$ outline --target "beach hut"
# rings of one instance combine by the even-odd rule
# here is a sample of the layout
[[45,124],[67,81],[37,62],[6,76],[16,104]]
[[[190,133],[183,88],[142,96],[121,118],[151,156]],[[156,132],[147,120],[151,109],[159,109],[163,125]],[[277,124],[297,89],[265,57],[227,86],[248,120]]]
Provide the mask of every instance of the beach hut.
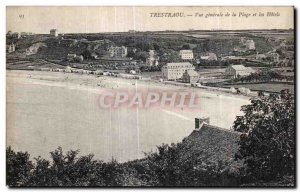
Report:
[[230,90],[231,93],[237,93],[237,90],[233,87],[231,87]]
[[93,72],[95,75],[103,75],[103,71],[101,70],[97,70]]
[[50,68],[41,68],[41,71],[50,71]]
[[245,88],[245,94],[248,95],[252,92],[251,91],[249,88]]

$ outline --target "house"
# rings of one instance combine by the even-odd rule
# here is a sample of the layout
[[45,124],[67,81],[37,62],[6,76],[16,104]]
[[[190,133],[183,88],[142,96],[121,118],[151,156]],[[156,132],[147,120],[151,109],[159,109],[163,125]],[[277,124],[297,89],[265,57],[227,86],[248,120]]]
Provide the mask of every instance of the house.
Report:
[[12,35],[12,31],[9,30],[6,34],[6,36],[11,36]]
[[23,38],[34,35],[34,33],[30,32],[21,32],[21,35],[20,33],[21,37],[25,37]]
[[250,75],[250,74],[255,72],[255,70],[254,70],[250,67],[246,67],[243,65],[230,65],[230,66],[226,68],[225,73],[225,75],[231,78],[236,78],[244,76],[246,76]]
[[98,75],[103,75],[103,71],[101,70],[97,70],[93,72],[93,74]]
[[252,40],[246,40],[245,45],[247,50],[255,50],[256,49],[255,44],[256,43]]
[[241,133],[228,129],[223,128],[216,126],[211,125],[208,118],[195,118],[195,129],[190,135],[183,139],[180,149],[178,157],[181,162],[189,162],[193,158],[194,162],[198,160],[202,163],[204,158],[206,164],[201,163],[195,164],[194,168],[195,170],[202,169],[208,164],[217,164],[221,162],[227,165],[230,172],[238,172],[238,169],[243,166],[243,161],[235,160],[235,154],[239,151],[239,146],[238,142],[240,141]]
[[127,56],[127,48],[124,46],[119,47],[117,46],[113,47],[113,46],[109,48],[110,57],[121,58],[123,58]]
[[51,29],[50,31],[50,35],[56,37],[58,36],[58,32],[57,29]]
[[98,59],[98,55],[95,53],[91,53],[91,55],[90,56],[94,59]]
[[69,66],[67,66],[65,70],[66,73],[72,73],[75,69]]
[[71,62],[75,60],[73,59],[75,59],[77,55],[75,54],[70,54],[70,52],[67,56],[67,60]]
[[150,57],[146,58],[146,66],[150,67],[153,66],[158,66],[158,63],[159,57],[156,55],[154,50],[149,50],[149,56]]
[[7,53],[11,53],[14,52],[16,47],[15,44],[11,43],[10,45],[6,45],[6,51]]
[[277,53],[273,51],[270,51],[270,52],[263,54],[259,54],[257,53],[255,57],[256,60],[264,61],[267,60],[275,62],[279,62],[280,55]]
[[70,54],[70,52],[67,56],[67,60],[70,62],[82,62],[84,59],[82,55],[77,56],[76,54]]
[[17,32],[13,33],[11,35],[12,38],[19,39],[21,38],[21,34]]
[[257,53],[255,57],[256,60],[263,60],[267,59],[267,55],[265,54],[259,54]]
[[188,83],[194,84],[192,83],[197,83],[199,79],[199,75],[196,71],[192,70],[187,70],[183,73],[182,80],[183,82]]
[[41,71],[50,71],[50,68],[40,68]]
[[162,76],[164,79],[171,80],[177,80],[182,78],[184,72],[187,71],[194,71],[195,68],[191,63],[187,62],[183,62],[179,63],[168,63],[162,67]]
[[225,56],[220,59],[223,61],[233,61],[238,62],[247,61],[247,58],[234,56]]
[[240,45],[236,45],[238,46],[234,47],[234,51],[237,52],[244,52],[251,51],[256,49],[255,44],[255,43],[252,39],[248,39],[247,41],[246,37],[241,37],[240,41]]
[[75,60],[77,62],[82,62],[84,59],[82,55],[80,55],[76,57]]
[[268,53],[271,59],[271,61],[275,62],[279,62],[280,56],[278,53],[274,52],[270,52]]
[[182,61],[183,60],[192,60],[194,58],[193,53],[193,51],[191,50],[180,50],[179,55]]
[[145,62],[146,66],[150,67],[153,66],[158,66],[159,65],[158,60],[157,58],[153,58],[149,57],[150,58],[146,58],[146,64]]
[[203,60],[209,60],[210,61],[217,60],[217,55],[214,53],[207,53],[206,55],[200,56],[200,59]]
[[129,74],[133,74],[134,75],[138,73],[134,70],[131,70],[130,69]]
[[46,47],[46,44],[41,42],[37,42],[39,43],[35,43],[30,46],[31,47],[26,48],[26,55],[33,55],[37,53],[41,48]]

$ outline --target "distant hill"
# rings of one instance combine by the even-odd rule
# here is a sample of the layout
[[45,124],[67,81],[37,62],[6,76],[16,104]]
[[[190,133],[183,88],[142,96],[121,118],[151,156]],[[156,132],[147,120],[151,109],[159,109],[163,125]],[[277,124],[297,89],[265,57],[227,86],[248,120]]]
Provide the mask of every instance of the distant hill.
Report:
[[235,46],[239,44],[240,37],[245,37],[253,39],[255,43],[258,52],[263,53],[271,50],[271,45],[262,37],[254,36],[250,34],[245,34],[241,33],[237,34],[221,34],[215,33],[203,35],[193,32],[193,34],[185,33],[170,33],[166,34],[156,33],[148,33],[129,34],[126,33],[122,34],[117,33],[107,34],[67,34],[62,37],[52,37],[48,35],[32,35],[17,40],[9,37],[7,37],[7,44],[14,43],[16,44],[16,52],[20,54],[26,53],[26,49],[30,48],[33,45],[39,43],[44,43],[45,46],[40,47],[35,54],[31,54],[27,56],[28,58],[51,59],[65,59],[68,53],[82,54],[86,51],[100,55],[105,54],[107,51],[109,46],[114,45],[120,46],[133,47],[137,49],[137,52],[146,52],[150,49],[153,49],[162,54],[171,51],[169,50],[177,51],[181,50],[183,46],[189,45],[194,51],[196,53],[209,52],[213,52],[219,55],[226,55],[231,54]]

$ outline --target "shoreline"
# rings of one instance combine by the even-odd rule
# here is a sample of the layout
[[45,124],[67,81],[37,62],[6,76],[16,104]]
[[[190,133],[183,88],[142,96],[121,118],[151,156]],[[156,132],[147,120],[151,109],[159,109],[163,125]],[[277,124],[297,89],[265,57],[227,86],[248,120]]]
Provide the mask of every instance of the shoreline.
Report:
[[[253,96],[249,96],[240,94],[236,94],[219,90],[215,88],[205,87],[195,87],[187,86],[184,84],[181,85],[177,84],[176,85],[166,82],[160,82],[148,80],[136,79],[130,79],[119,77],[99,75],[99,76],[92,74],[82,74],[76,73],[56,72],[47,71],[25,70],[6,70],[6,79],[8,76],[8,72],[24,73],[24,75],[29,75],[28,77],[22,76],[25,78],[32,80],[32,83],[37,84],[42,84],[52,86],[66,87],[66,88],[86,90],[87,91],[97,91],[97,88],[104,88],[115,89],[121,87],[122,84],[129,86],[138,82],[139,86],[154,87],[160,89],[187,90],[191,90],[214,96],[223,96],[232,98],[237,99],[248,100]],[[105,83],[109,84],[116,83],[111,86],[105,86]],[[53,73],[55,75],[49,75]],[[20,76],[17,77],[20,78]]]

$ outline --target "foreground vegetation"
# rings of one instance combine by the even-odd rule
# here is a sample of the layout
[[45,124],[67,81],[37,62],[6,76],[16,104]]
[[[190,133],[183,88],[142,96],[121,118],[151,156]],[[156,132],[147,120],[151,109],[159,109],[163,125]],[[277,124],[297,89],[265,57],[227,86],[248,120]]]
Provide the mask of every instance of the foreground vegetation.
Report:
[[119,163],[114,160],[110,162],[105,162],[93,159],[93,155],[77,157],[78,151],[68,151],[65,155],[60,147],[51,153],[51,161],[39,157],[34,159],[34,162],[29,159],[29,153],[15,152],[9,147],[7,149],[7,184],[14,187],[31,186],[236,186],[240,184],[239,174],[229,172],[228,165],[221,162],[211,163],[205,163],[197,158],[197,154],[192,154],[191,158],[183,162],[179,155],[183,144],[172,144],[170,145],[163,145],[158,147],[158,152],[149,154],[145,159],[124,163]]
[[242,109],[245,115],[237,117],[233,127],[235,131],[243,132],[239,143],[241,147],[236,155],[236,159],[243,159],[246,166],[246,170],[245,175],[249,181],[249,182],[255,180],[270,181],[277,179],[288,178],[292,180],[295,173],[295,104],[292,96],[288,90],[282,90],[280,95],[271,95],[268,97],[263,97],[252,100],[250,105],[243,106]]
[[[198,146],[193,148],[193,143],[197,138],[192,139],[187,137],[182,143],[158,146],[157,152],[147,154],[144,159],[123,163],[119,163],[114,160],[110,162],[105,162],[93,159],[93,155],[82,156],[78,157],[78,151],[69,151],[65,153],[59,148],[51,152],[51,161],[39,157],[32,160],[27,152],[14,152],[11,147],[7,147],[7,184],[12,187],[29,186],[257,186],[294,186],[295,166],[295,113],[294,98],[287,90],[283,90],[280,95],[262,96],[258,98],[253,98],[250,105],[243,106],[244,116],[237,116],[233,129],[241,134],[238,151],[230,161],[242,161],[234,172],[232,168],[233,164],[226,160],[217,160],[213,162],[208,160],[211,155],[207,149]],[[215,148],[217,146],[205,146]]]

